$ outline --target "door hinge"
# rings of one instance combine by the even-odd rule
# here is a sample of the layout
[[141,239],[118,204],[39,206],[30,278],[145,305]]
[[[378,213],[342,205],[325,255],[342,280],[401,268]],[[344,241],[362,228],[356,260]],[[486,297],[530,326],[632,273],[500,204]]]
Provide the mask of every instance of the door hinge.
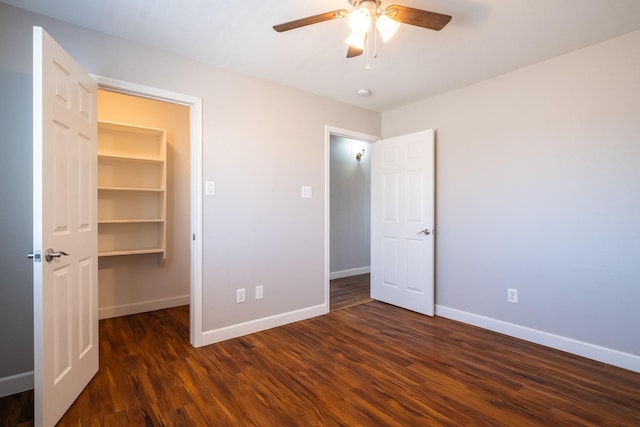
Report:
[[195,241],[196,239],[196,237],[195,232],[192,236],[192,240]]

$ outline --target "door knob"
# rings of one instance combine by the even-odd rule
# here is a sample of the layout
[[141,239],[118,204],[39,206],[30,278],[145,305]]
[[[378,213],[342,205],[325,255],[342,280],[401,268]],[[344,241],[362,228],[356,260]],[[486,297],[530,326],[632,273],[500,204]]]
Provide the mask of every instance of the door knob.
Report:
[[418,232],[417,234],[421,234],[421,233],[426,235],[430,235],[431,231],[427,228],[423,230]]
[[54,251],[54,250],[50,248],[45,251],[45,259],[47,262],[51,262],[54,258],[59,258],[62,256],[68,256],[69,254],[63,251]]

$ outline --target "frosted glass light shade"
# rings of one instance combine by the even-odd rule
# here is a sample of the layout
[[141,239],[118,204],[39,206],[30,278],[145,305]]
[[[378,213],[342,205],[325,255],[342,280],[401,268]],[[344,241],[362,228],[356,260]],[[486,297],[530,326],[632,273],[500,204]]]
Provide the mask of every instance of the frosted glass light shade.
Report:
[[371,18],[369,10],[365,7],[361,7],[352,11],[349,16],[349,26],[353,33],[359,34],[363,34],[367,33],[371,26]]
[[383,14],[377,18],[376,23],[376,27],[380,34],[384,42],[386,42],[396,33],[400,26],[400,23],[394,20]]
[[366,36],[366,32],[361,34],[353,32],[351,32],[347,39],[345,41],[347,44],[355,48],[359,49],[364,50]]

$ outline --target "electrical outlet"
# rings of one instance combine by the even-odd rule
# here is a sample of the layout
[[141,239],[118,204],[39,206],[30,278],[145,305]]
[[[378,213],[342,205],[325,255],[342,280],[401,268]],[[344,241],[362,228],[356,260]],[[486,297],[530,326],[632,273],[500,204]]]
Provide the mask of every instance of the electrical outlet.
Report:
[[312,196],[312,187],[310,186],[302,186],[301,191],[301,197],[304,198],[311,198]]
[[507,301],[511,303],[518,303],[518,290],[516,289],[508,288],[508,292]]
[[239,303],[245,302],[245,289],[243,288],[239,288],[241,289],[237,289],[237,295],[236,302]]
[[263,299],[263,286],[261,285],[255,287],[255,299],[258,300]]

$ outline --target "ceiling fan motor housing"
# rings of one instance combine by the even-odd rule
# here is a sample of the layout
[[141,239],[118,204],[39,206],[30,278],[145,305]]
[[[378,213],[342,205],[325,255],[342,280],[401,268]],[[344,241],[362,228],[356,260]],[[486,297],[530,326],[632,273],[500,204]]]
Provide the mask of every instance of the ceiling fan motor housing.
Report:
[[364,5],[368,3],[371,4],[375,5],[376,7],[380,7],[381,1],[382,0],[348,0],[350,4],[354,7],[359,7],[360,5]]
[[381,5],[381,0],[348,0],[351,5],[355,8],[363,7],[368,9],[372,17],[376,17],[382,12],[380,7]]

